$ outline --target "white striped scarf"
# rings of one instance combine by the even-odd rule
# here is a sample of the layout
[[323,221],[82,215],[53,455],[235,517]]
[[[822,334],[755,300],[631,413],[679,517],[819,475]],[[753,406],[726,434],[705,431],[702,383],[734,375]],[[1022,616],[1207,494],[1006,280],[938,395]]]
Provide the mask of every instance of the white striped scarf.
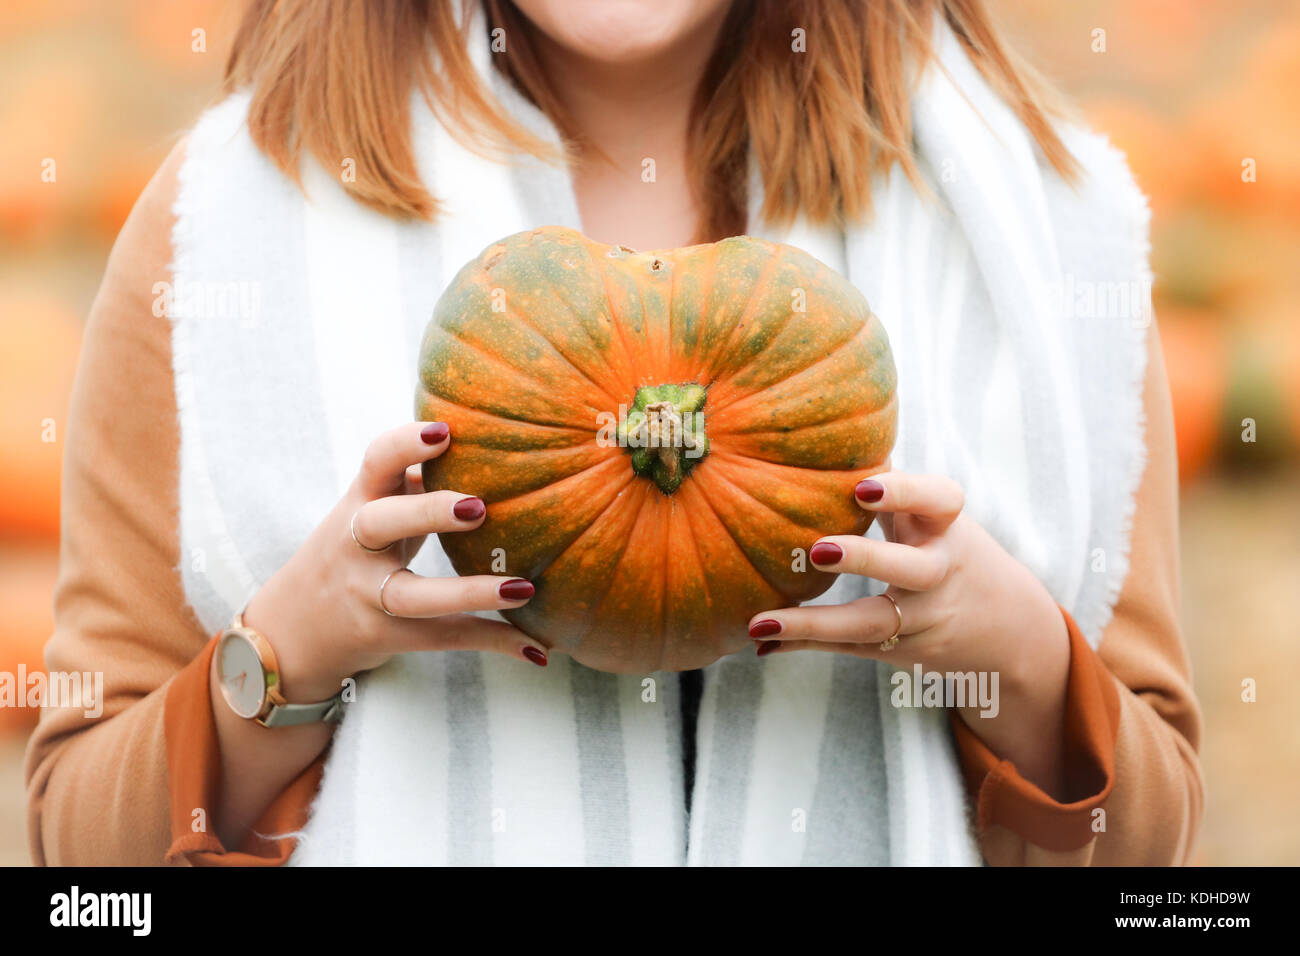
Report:
[[[491,654],[431,653],[402,656],[364,677],[333,743],[318,796],[292,861],[297,864],[977,864],[980,859],[944,710],[891,707],[889,667],[840,655],[732,656],[704,669],[691,814],[686,813],[678,678],[670,673],[618,676],[594,672],[557,655],[545,669]],[[844,233],[800,225],[786,232],[764,228],[752,210],[751,232],[804,247],[843,272],[861,289],[889,331],[901,382],[896,469],[950,474],[967,489],[967,511],[1040,578],[1096,644],[1124,580],[1133,497],[1144,462],[1141,395],[1149,305],[1146,205],[1119,155],[1101,138],[1074,128],[1062,130],[1089,177],[1074,191],[1051,172],[1024,131],[945,32],[940,51],[948,74],[930,71],[913,101],[918,160],[934,195],[924,198],[899,174],[878,181],[874,220]],[[423,177],[448,210],[438,225],[396,223],[348,199],[333,172],[305,163],[305,196],[253,146],[244,123],[248,98],[237,94],[206,113],[190,135],[175,212],[173,346],[181,429],[180,528],[184,590],[206,629],[216,632],[303,541],[346,488],[371,437],[410,417],[419,342],[437,296],[460,266],[499,236],[544,224],[582,227],[567,172],[525,160],[512,169],[480,159],[455,143],[417,97],[412,127]],[[495,92],[519,121],[553,141],[553,127],[488,67],[486,44],[474,56]],[[1139,314],[1080,314],[1077,290],[1112,291],[1128,284],[1140,294]],[[422,574],[453,573],[433,537],[412,564]],[[884,586],[846,576],[820,602],[846,601]]]

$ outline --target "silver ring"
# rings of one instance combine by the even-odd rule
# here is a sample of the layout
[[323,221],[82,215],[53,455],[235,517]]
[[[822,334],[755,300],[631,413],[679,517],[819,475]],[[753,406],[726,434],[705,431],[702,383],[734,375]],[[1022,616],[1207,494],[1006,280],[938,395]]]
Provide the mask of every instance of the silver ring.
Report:
[[387,615],[391,617],[398,617],[386,607],[384,600],[384,595],[385,589],[393,576],[402,571],[407,571],[410,569],[404,566],[395,569],[387,574],[380,585],[378,601],[380,609]]
[[886,592],[881,595],[889,600],[894,610],[897,617],[897,625],[893,634],[887,639],[878,645],[878,649],[883,652],[887,652],[897,645],[899,641],[903,625],[903,620],[901,611],[895,599]]
[[381,548],[373,548],[366,545],[359,540],[355,530],[355,519],[359,511],[353,514],[350,523],[350,531],[353,539],[357,546],[366,551],[372,553],[380,553],[388,550],[393,546],[391,542],[387,545]]

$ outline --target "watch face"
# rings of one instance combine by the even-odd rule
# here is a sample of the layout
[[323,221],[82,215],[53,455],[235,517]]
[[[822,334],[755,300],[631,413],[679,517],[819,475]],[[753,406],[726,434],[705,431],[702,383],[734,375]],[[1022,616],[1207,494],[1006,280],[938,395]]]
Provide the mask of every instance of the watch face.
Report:
[[259,715],[266,698],[266,691],[263,665],[251,641],[236,630],[223,636],[216,651],[218,658],[218,675],[223,693],[230,707],[242,717],[251,718]]

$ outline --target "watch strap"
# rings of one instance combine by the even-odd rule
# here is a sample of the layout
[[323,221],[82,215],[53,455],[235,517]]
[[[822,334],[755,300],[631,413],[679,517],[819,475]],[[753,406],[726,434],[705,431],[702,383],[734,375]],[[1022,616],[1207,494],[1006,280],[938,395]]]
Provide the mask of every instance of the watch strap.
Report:
[[334,723],[341,720],[343,714],[342,691],[330,698],[312,704],[273,704],[269,711],[258,720],[263,726],[271,728],[297,725],[316,722]]

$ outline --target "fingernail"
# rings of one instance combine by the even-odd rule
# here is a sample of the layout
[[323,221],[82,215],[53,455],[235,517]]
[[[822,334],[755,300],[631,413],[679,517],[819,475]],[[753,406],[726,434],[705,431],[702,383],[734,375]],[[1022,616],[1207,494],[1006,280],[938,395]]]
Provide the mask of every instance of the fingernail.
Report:
[[831,565],[836,564],[842,560],[844,553],[838,545],[828,542],[820,542],[813,545],[809,553],[809,557],[814,564],[825,565]]
[[883,484],[875,480],[867,479],[859,482],[855,487],[855,494],[858,499],[867,503],[874,503],[880,501],[883,497],[885,490]]
[[547,657],[543,652],[536,648],[531,646],[524,646],[522,650],[523,655],[530,661],[540,667],[547,667]]
[[781,648],[781,641],[766,641],[758,646],[757,651],[757,656],[761,657],[771,653]]
[[749,629],[749,636],[755,639],[773,636],[781,632],[782,626],[779,621],[771,619],[765,619],[755,622]]
[[530,599],[535,593],[535,587],[531,582],[524,579],[516,579],[501,583],[499,590],[500,597],[506,600],[516,601]]
[[449,434],[449,426],[443,422],[434,422],[424,426],[419,435],[425,444],[432,445],[437,444],[446,439]]
[[485,512],[485,505],[479,497],[470,497],[459,500],[453,507],[453,513],[456,518],[463,521],[474,521],[484,516]]

